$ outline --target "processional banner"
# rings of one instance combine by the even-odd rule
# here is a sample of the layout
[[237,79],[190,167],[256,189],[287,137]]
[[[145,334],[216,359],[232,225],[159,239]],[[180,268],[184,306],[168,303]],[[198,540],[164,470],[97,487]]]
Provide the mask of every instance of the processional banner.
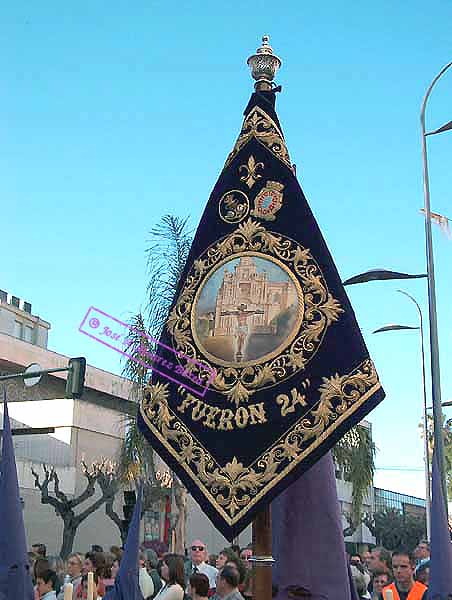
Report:
[[[254,93],[246,109],[242,129],[213,190],[203,214],[157,351],[162,360],[179,363],[173,367],[192,381],[191,390],[154,372],[140,407],[139,424],[150,443],[174,471],[218,529],[230,540],[248,525],[258,511],[308,469],[385,397],[331,255],[296,178],[275,109],[274,91]],[[201,393],[193,391],[197,383]]]

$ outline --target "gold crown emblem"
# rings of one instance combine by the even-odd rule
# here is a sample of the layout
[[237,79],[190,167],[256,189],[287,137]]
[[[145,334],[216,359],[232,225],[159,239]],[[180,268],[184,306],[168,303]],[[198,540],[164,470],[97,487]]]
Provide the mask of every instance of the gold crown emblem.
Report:
[[285,186],[282,184],[278,182],[272,181],[267,181],[266,185],[265,187],[275,191],[281,192],[284,188]]

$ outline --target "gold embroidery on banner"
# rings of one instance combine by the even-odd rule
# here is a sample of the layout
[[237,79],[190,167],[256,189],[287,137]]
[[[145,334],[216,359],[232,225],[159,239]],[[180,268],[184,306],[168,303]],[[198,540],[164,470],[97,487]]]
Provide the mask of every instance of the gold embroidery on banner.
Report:
[[249,213],[250,204],[247,195],[238,190],[232,190],[225,193],[220,200],[219,205],[218,204],[220,218],[227,223],[232,224],[242,221]]
[[289,155],[283,135],[276,124],[266,112],[256,105],[251,111],[245,119],[238,139],[233,149],[226,160],[225,167],[229,165],[232,160],[241,149],[250,139],[254,138],[265,146],[279,159],[291,169],[292,167]]
[[226,363],[209,354],[208,359],[220,365],[210,386],[228,397],[236,406],[248,400],[255,390],[273,386],[304,368],[317,351],[329,326],[338,319],[343,310],[329,291],[325,280],[309,249],[299,246],[294,240],[270,231],[252,219],[247,219],[236,230],[210,247],[195,261],[177,301],[167,321],[167,329],[172,336],[175,349],[181,354],[210,366],[203,358],[193,336],[192,323],[196,321],[194,312],[202,283],[214,268],[237,256],[255,256],[278,263],[286,270],[299,288],[300,312],[299,330],[290,337],[284,347],[269,355],[259,364],[255,361],[241,364],[236,362]]
[[264,404],[263,402],[238,407],[235,411],[228,409],[222,409],[205,403],[198,398],[189,393],[184,389],[179,392],[182,397],[182,402],[178,405],[177,410],[180,413],[189,415],[193,421],[200,421],[202,425],[211,429],[216,430],[231,431],[237,428],[242,429],[252,425],[265,424],[267,420]]
[[254,156],[250,155],[247,165],[244,164],[239,167],[239,175],[243,170],[244,174],[240,178],[240,180],[245,182],[248,186],[251,189],[256,181],[262,177],[262,175],[258,173],[258,169],[264,169],[264,163],[260,162],[256,163]]
[[285,417],[288,413],[294,413],[296,409],[296,405],[307,406],[306,398],[305,394],[301,394],[296,388],[292,388],[291,393],[291,397],[285,394],[279,394],[276,398],[277,404],[281,406],[281,416]]
[[315,407],[300,417],[291,430],[287,432],[250,466],[246,467],[235,458],[223,467],[218,464],[207,450],[196,440],[188,429],[168,406],[168,384],[158,384],[146,387],[141,407],[141,413],[148,426],[167,450],[197,483],[204,494],[229,525],[234,524],[265,494],[326,439],[346,419],[381,387],[372,361],[368,359],[348,374],[325,377],[319,389],[320,397]]

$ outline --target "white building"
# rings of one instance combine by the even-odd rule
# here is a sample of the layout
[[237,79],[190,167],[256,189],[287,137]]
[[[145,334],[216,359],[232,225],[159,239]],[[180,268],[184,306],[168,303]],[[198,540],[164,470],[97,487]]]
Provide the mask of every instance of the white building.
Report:
[[[60,481],[61,491],[72,497],[84,491],[86,481],[81,469],[83,458],[88,464],[99,459],[116,457],[122,441],[124,425],[123,417],[129,406],[128,398],[130,383],[123,378],[87,365],[84,397],[79,400],[65,399],[66,372],[44,376],[37,386],[25,387],[22,379],[5,381],[10,416],[14,421],[13,426],[42,427],[56,427],[53,434],[27,435],[14,435],[14,442],[21,494],[24,505],[24,517],[29,543],[46,543],[50,555],[59,553],[62,537],[62,521],[52,506],[41,504],[41,494],[36,488],[31,469],[43,475],[42,464],[54,466]],[[0,374],[21,372],[32,363],[38,363],[44,369],[64,367],[68,366],[68,357],[46,349],[49,323],[31,314],[31,305],[0,290]],[[105,514],[102,506],[79,526],[74,545],[75,550],[87,551],[94,542],[107,547],[120,542],[119,530]],[[100,494],[96,490],[96,495],[77,507],[76,514],[90,505]],[[118,494],[116,511],[122,516],[122,499]]]

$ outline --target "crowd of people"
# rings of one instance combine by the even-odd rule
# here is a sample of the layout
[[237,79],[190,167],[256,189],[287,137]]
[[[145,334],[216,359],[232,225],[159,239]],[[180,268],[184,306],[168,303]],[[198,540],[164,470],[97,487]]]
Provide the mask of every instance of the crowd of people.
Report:
[[384,590],[391,589],[394,600],[426,600],[429,581],[430,557],[430,547],[428,541],[422,539],[412,553],[405,550],[399,550],[392,553],[382,547],[375,548],[362,554],[354,554],[350,556],[350,565],[353,581],[360,600],[384,600]]
[[[195,540],[184,556],[170,553],[159,556],[154,550],[143,548],[139,554],[138,582],[144,600],[202,600],[209,598],[216,600],[251,600],[252,596],[251,558],[253,549],[234,546],[225,548],[217,555],[209,555],[206,544],[200,540]],[[93,545],[86,554],[71,553],[65,562],[60,557],[47,555],[45,544],[33,544],[29,556],[35,592],[35,600],[63,600],[65,584],[71,583],[73,587],[72,600],[87,600],[88,573],[92,572],[97,593],[94,600],[101,600],[113,586],[120,567],[122,552],[121,548],[112,546],[107,553],[101,546]]]
[[[200,540],[194,540],[184,556],[170,553],[158,556],[154,550],[144,548],[139,554],[139,586],[144,600],[208,600],[252,600],[253,595],[251,569],[252,548],[233,546],[225,548],[217,555],[208,554],[207,544]],[[391,589],[394,600],[426,600],[429,578],[430,547],[426,540],[421,540],[413,553],[402,550],[392,553],[381,546],[360,554],[350,554],[350,569],[359,600],[384,600],[384,589]],[[113,545],[107,553],[99,546],[94,546],[85,554],[71,553],[65,563],[57,556],[47,556],[45,544],[35,544],[29,554],[35,588],[35,600],[63,600],[65,583],[73,583],[73,600],[86,600],[88,572],[93,572],[99,600],[112,588],[120,566],[122,549]]]

